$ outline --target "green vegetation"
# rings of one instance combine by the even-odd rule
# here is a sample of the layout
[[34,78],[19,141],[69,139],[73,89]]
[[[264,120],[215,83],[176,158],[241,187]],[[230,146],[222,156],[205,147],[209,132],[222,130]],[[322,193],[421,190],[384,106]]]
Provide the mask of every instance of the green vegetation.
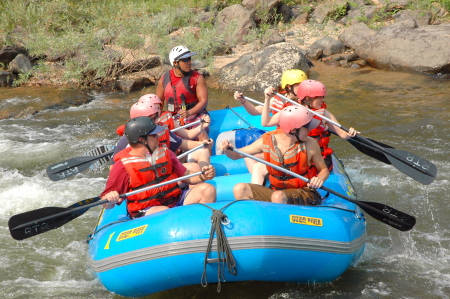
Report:
[[[46,65],[43,61],[52,61],[64,65],[62,78],[68,82],[84,85],[92,84],[96,80],[109,80],[117,73],[117,61],[126,56],[133,56],[135,51],[151,44],[154,51],[166,58],[170,49],[178,44],[184,44],[194,51],[200,52],[207,62],[211,52],[220,40],[220,35],[208,24],[196,23],[194,7],[210,7],[213,11],[218,5],[225,6],[240,1],[189,0],[185,1],[166,0],[162,1],[130,0],[104,0],[98,1],[82,0],[5,0],[0,2],[0,47],[6,45],[17,45],[25,47],[31,56],[38,59],[38,65],[35,69],[41,79],[51,79],[55,69]],[[195,38],[193,34],[187,34],[174,41],[167,35],[176,29],[194,25],[200,25],[203,29]],[[115,50],[115,55],[105,55],[105,45]],[[28,74],[20,77],[15,84],[26,82]]]
[[[139,61],[139,52],[144,53],[146,48],[151,48],[151,52],[167,58],[169,49],[179,44],[184,44],[197,53],[206,65],[211,65],[213,52],[222,45],[223,36],[230,36],[229,32],[218,32],[210,23],[211,19],[199,22],[197,8],[206,9],[213,14],[230,5],[243,3],[239,0],[108,0],[1,0],[0,5],[0,47],[7,45],[16,45],[25,47],[37,63],[30,74],[23,74],[16,80],[15,85],[23,84],[31,76],[54,83],[72,83],[83,86],[99,85],[109,80],[113,80],[124,71],[124,66],[119,63],[125,59]],[[246,38],[249,42],[263,39],[267,30],[274,26],[280,26],[281,16],[263,7],[257,7],[256,15],[258,25]],[[431,9],[437,2],[450,12],[450,0],[419,0],[411,2],[410,9]],[[280,0],[289,6],[304,5],[303,10],[328,1],[322,0]],[[373,27],[382,24],[392,16],[393,12],[381,12],[371,20],[361,20]],[[174,31],[191,26],[201,27],[199,31],[193,30],[176,37],[168,35]],[[346,6],[339,6],[330,19],[340,19],[346,12]],[[450,19],[450,13],[445,18]]]

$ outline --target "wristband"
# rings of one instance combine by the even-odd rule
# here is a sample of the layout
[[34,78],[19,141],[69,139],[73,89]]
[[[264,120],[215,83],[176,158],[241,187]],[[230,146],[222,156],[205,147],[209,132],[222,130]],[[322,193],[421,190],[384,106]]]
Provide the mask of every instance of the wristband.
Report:
[[204,182],[205,180],[202,175],[201,173],[199,176],[200,179],[202,179],[200,180]]

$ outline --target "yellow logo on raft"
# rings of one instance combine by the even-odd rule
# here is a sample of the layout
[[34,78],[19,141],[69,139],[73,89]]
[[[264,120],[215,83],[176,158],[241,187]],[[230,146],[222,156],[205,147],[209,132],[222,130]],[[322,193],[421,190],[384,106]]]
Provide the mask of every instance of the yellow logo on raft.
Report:
[[313,226],[319,226],[319,227],[323,226],[323,222],[321,218],[316,218],[304,216],[296,215],[290,215],[290,222],[292,223],[308,225]]
[[125,231],[121,232],[117,238],[116,242],[120,241],[134,237],[141,235],[144,233],[148,225],[144,225],[142,226]]

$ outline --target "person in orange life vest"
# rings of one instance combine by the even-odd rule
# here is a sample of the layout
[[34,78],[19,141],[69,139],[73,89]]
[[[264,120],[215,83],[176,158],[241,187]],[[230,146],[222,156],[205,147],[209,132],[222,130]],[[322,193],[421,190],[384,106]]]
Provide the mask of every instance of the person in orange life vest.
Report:
[[[306,74],[302,71],[298,69],[291,69],[283,72],[281,79],[280,86],[278,87],[279,93],[285,94],[285,96],[293,100],[297,100],[296,90],[301,82],[308,79]],[[267,169],[265,165],[249,158],[244,158],[247,167],[252,176],[251,183],[262,185],[265,177],[267,173]],[[241,103],[249,114],[254,115],[261,115],[263,111],[263,106],[255,106],[245,99],[242,92],[236,91],[233,97]],[[274,96],[270,100],[270,108],[274,108],[280,110],[289,105],[281,98]],[[269,113],[267,109],[265,118],[270,118]],[[262,159],[262,154],[255,156]],[[277,112],[272,110],[272,114],[277,114]]]
[[[197,172],[204,166],[210,165],[210,148],[213,144],[212,140],[202,142],[185,139],[185,137],[195,137],[200,133],[203,128],[208,128],[210,121],[209,115],[204,116],[204,122],[197,128],[191,130],[181,129],[174,133],[170,132],[170,130],[176,127],[167,120],[171,120],[171,115],[161,116],[161,101],[155,94],[149,94],[141,97],[137,103],[133,104],[130,110],[130,118],[133,118],[141,116],[147,116],[159,125],[164,126],[165,130],[158,134],[159,141],[170,149],[175,152],[177,149],[188,150],[196,147],[204,143],[208,144],[203,148],[199,149],[188,155],[185,165],[184,166],[193,172]],[[117,144],[113,156],[128,146],[127,138],[123,137]],[[121,125],[116,131],[119,135],[123,135],[124,125]],[[112,165],[115,162],[113,158]]]
[[[156,89],[156,94],[163,102],[167,102],[167,110],[174,116],[179,117],[181,125],[192,123],[201,118],[205,114],[209,114],[206,110],[208,102],[208,92],[205,78],[199,73],[192,69],[191,57],[197,54],[190,51],[186,46],[177,46],[172,49],[169,54],[169,59],[173,68],[161,76]],[[201,141],[209,139],[207,131],[203,131],[197,138]]]
[[[289,106],[280,111],[280,129],[263,135],[259,140],[239,150],[248,154],[254,155],[260,153],[264,153],[264,160],[292,171],[311,180],[308,184],[301,180],[267,166],[270,184],[269,188],[255,184],[243,183],[236,184],[233,190],[236,199],[253,199],[278,203],[314,205],[320,204],[320,196],[314,188],[320,188],[328,177],[329,173],[321,154],[317,142],[312,138],[307,136],[308,130],[315,128],[320,123],[304,106]],[[220,146],[228,157],[235,160],[244,156],[227,149],[231,144],[225,139]]]
[[[121,153],[121,159],[114,164],[107,180],[105,188],[101,195],[102,200],[107,198],[108,202],[102,206],[107,209],[113,208],[115,204],[119,204],[124,200],[119,195],[147,186],[175,179],[192,173],[181,164],[173,152],[159,143],[157,135],[165,129],[155,124],[149,117],[144,116],[130,119],[125,125],[125,134],[130,146],[125,153]],[[203,181],[212,179],[215,175],[215,168],[210,165],[202,168],[205,174],[185,179],[184,183],[195,186],[187,190],[181,190],[177,183],[170,184],[146,191],[127,197],[127,209],[130,216],[135,218],[147,215],[178,206],[196,203],[215,203],[216,193],[214,186]]]
[[[337,119],[326,109],[326,105],[324,102],[324,97],[326,94],[326,89],[324,85],[318,81],[314,80],[304,80],[297,86],[296,93],[299,103],[313,110],[338,123]],[[311,131],[308,135],[314,137],[318,142],[327,166],[331,170],[333,165],[331,155],[334,152],[328,146],[330,135],[329,129],[337,134],[342,138],[347,139],[354,136],[359,133],[355,129],[351,127],[348,133],[342,130],[336,126],[323,120],[317,116],[313,116],[317,119],[321,121],[320,125],[315,129]],[[265,107],[270,99],[273,95],[274,89],[271,87],[266,90],[266,101],[263,108],[262,125],[265,126],[270,126],[277,125],[279,121],[279,117],[276,113],[273,117],[269,117],[269,109]],[[315,98],[313,106],[310,106],[311,102],[312,104]],[[286,105],[291,105],[290,103],[286,103]]]
[[[298,97],[301,102],[301,104],[318,113],[328,118],[337,123],[339,123],[334,115],[328,110],[326,105],[324,102],[324,98],[327,94],[325,86],[321,82],[314,80],[305,80],[299,85],[298,92]],[[331,171],[332,167],[332,160],[331,156],[333,151],[329,146],[331,131],[335,133],[344,139],[348,139],[360,133],[356,131],[353,127],[350,128],[348,133],[333,124],[322,119],[318,116],[313,116],[321,122],[319,126],[311,131],[308,135],[314,138],[319,144],[322,154],[327,166]]]

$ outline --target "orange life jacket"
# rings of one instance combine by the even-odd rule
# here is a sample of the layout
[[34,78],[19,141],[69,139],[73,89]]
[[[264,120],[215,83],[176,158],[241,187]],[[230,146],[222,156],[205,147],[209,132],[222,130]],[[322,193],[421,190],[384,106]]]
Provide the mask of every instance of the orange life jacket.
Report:
[[[306,149],[306,143],[303,142],[299,143],[297,142],[292,146],[283,154],[280,151],[274,144],[275,135],[280,131],[276,130],[271,132],[267,133],[262,136],[263,140],[263,148],[264,160],[278,166],[285,168],[306,178],[309,179],[316,175],[317,171],[315,168],[308,166],[308,157]],[[308,184],[302,180],[291,176],[281,171],[275,169],[267,165],[267,169],[269,174],[270,188],[277,190],[297,188],[305,187]]]
[[[159,147],[153,152],[152,156],[155,160],[153,164],[146,159],[138,156],[133,156],[129,154],[131,147],[121,151],[121,160],[126,170],[130,177],[129,192],[138,189],[153,185],[178,178],[178,177],[173,171],[169,153],[167,148]],[[132,214],[149,207],[164,205],[170,207],[174,207],[180,197],[181,191],[177,183],[173,183],[156,188],[138,193],[127,197],[127,208],[130,214]]]
[[[319,145],[321,150],[322,156],[324,158],[331,155],[333,152],[332,148],[329,147],[330,137],[331,133],[328,129],[328,127],[325,123],[325,121],[318,116],[315,115],[314,118],[315,118],[321,121],[321,122],[318,127],[317,127],[309,132],[308,135],[309,136],[313,138],[317,141]],[[326,108],[326,104],[323,104],[321,108],[319,109],[310,109],[317,113],[321,115],[324,115]]]

